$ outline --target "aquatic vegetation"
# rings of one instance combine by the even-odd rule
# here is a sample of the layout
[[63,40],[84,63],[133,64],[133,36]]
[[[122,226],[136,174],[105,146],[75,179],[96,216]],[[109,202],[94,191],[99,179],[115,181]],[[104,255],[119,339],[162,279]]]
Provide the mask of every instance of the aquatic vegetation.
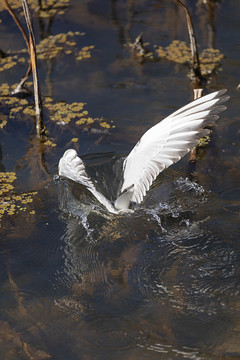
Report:
[[75,143],[78,142],[79,139],[77,138],[73,138],[72,137],[71,142]]
[[5,115],[0,114],[0,129],[4,129],[3,128],[7,123],[7,116]]
[[81,60],[87,59],[91,57],[91,50],[94,49],[94,45],[89,45],[91,46],[85,46],[79,51],[77,55],[76,60],[80,61]]
[[[85,46],[78,50],[77,49],[77,45],[76,36],[84,36],[84,33],[70,31],[66,33],[60,33],[53,36],[49,36],[44,39],[38,44],[37,43],[36,49],[38,60],[45,60],[54,59],[58,57],[63,54],[66,55],[74,55],[78,61],[88,59],[92,57],[91,50],[94,49],[94,45]],[[11,69],[17,65],[25,63],[29,61],[27,49],[23,49],[14,54],[8,53],[6,57],[0,58],[0,72]]]
[[142,34],[141,34],[136,38],[134,43],[128,43],[129,48],[130,47],[132,54],[132,55],[138,62],[142,63],[146,61],[155,61],[156,59],[152,51],[151,51],[146,47],[150,44],[148,43],[143,43]]
[[[22,64],[26,62],[27,60],[26,58],[21,55],[21,53],[19,54],[12,55],[10,54],[6,56],[0,58],[0,72],[11,69],[18,64]],[[25,53],[25,50],[24,51]]]
[[200,143],[199,143],[198,147],[206,147],[210,142],[210,137],[211,136],[208,135],[204,136],[204,137],[200,139]]
[[[38,15],[43,18],[46,17],[50,17],[56,14],[63,15],[67,9],[69,4],[70,0],[60,0],[57,2],[53,0],[45,0],[44,2],[44,6],[41,2],[41,7],[39,7],[40,2],[36,2],[35,0],[28,0],[28,3],[31,9],[36,10],[38,11]],[[23,15],[22,4],[22,2],[17,0],[11,0],[10,3],[12,9],[17,10],[22,15]],[[6,10],[6,9],[3,3],[1,1],[0,6],[0,11]]]
[[15,172],[0,172],[0,219],[5,215],[12,215],[16,214],[20,212],[28,212],[28,214],[32,215],[36,214],[34,209],[29,209],[28,204],[33,203],[33,198],[37,193],[36,191],[24,193],[16,194],[14,191],[15,186],[13,184],[17,177]]
[[11,56],[7,56],[9,57],[1,58],[0,61],[0,71],[8,70],[15,66],[17,63],[16,55],[15,57]]
[[[38,59],[44,60],[47,59],[52,59],[57,57],[61,54],[63,53],[67,55],[71,54],[75,51],[74,47],[76,47],[77,43],[74,39],[74,37],[79,36],[83,36],[84,34],[85,33],[75,32],[70,31],[67,33],[60,33],[54,36],[50,36],[44,39],[37,45],[36,49],[38,57]],[[90,57],[91,56],[90,51],[88,57]]]
[[[89,125],[97,122],[101,127],[109,129],[111,128],[111,125],[101,119],[95,119],[89,115],[88,111],[84,109],[87,103],[81,102],[73,102],[71,105],[63,101],[55,102],[51,97],[47,96],[43,100],[43,107],[49,111],[49,116],[52,121],[59,125],[66,125],[72,120],[76,119],[75,124],[78,125]],[[5,82],[4,84],[0,85],[0,99],[5,106],[9,108],[9,116],[10,118],[14,117],[18,114],[26,115],[31,116],[35,116],[35,112],[33,104],[29,103],[28,99],[22,99],[11,95],[11,92],[16,88],[17,84],[11,86]],[[7,124],[5,116],[0,124],[0,128]],[[26,85],[31,86],[33,82],[27,82]]]
[[44,107],[48,110],[50,115],[50,119],[55,122],[59,125],[67,125],[71,121],[75,119],[75,124],[78,125],[91,126],[89,125],[97,124],[104,128],[109,129],[113,127],[101,118],[94,118],[90,116],[87,110],[83,110],[87,103],[79,102],[73,102],[71,105],[63,101],[53,102],[53,98],[47,97],[44,103]]
[[82,118],[87,112],[82,112],[83,109],[85,105],[85,103],[79,102],[80,103],[76,102],[69,104],[63,101],[55,102],[50,98],[48,96],[44,105],[49,111],[50,117],[51,120],[55,122],[59,125],[64,125],[68,124],[71,120],[78,118]]
[[45,146],[56,147],[57,145],[57,144],[48,139],[48,140],[44,142]]
[[[34,106],[28,103],[30,102],[26,99],[21,98],[14,96],[11,95],[12,91],[16,88],[17,84],[15,84],[11,86],[7,83],[3,83],[0,87],[0,100],[2,104],[2,107],[4,107],[8,109],[9,114],[9,118],[15,118],[17,114],[21,113],[24,114],[31,115],[35,115],[35,111],[33,107]],[[0,124],[0,129],[7,124],[7,116],[0,114],[3,118],[2,122]],[[32,82],[27,82],[26,85],[28,86],[32,85]]]
[[[192,56],[190,47],[184,41],[174,40],[170,45],[166,47],[156,46],[156,52],[158,57],[167,59],[167,60],[182,64],[191,64],[192,60]],[[219,66],[224,56],[218,49],[204,49],[199,56],[201,73],[204,76],[208,75],[215,71]]]

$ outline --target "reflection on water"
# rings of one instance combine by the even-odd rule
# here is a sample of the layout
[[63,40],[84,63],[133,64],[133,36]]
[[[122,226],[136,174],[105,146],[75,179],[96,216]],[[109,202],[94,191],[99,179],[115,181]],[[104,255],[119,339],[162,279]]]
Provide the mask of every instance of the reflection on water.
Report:
[[[111,215],[81,186],[56,177],[58,160],[67,148],[74,147],[85,162],[91,178],[98,179],[97,187],[113,202],[116,198],[119,176],[123,159],[147,128],[192,99],[192,85],[187,75],[189,70],[185,65],[165,60],[140,63],[132,58],[129,46],[141,32],[148,49],[154,52],[154,45],[166,47],[175,40],[188,41],[185,17],[176,5],[168,1],[113,1],[107,2],[65,0],[53,5],[49,17],[43,17],[49,12],[44,8],[33,13],[37,36],[43,41],[49,35],[64,34],[58,38],[58,52],[50,58],[39,59],[40,81],[46,104],[45,116],[48,138],[45,143],[35,139],[32,129],[35,117],[23,110],[33,102],[32,98],[22,102],[20,114],[15,110],[19,100],[6,104],[6,97],[1,100],[0,129],[1,138],[0,155],[0,172],[14,172],[15,182],[8,184],[9,193],[4,198],[4,203],[14,207],[10,214],[5,213],[1,223],[0,260],[0,358],[9,360],[34,359],[80,360],[95,359],[147,360],[158,359],[228,360],[240,357],[240,266],[239,217],[240,211],[239,164],[239,94],[235,90],[238,84],[239,62],[238,35],[240,2],[236,0],[224,1],[186,1],[192,14],[200,50],[210,46],[220,50],[225,55],[221,71],[214,73],[206,85],[207,92],[226,87],[231,97],[227,110],[214,128],[210,144],[200,151],[195,173],[188,177],[188,166],[186,158],[159,176],[141,205],[136,207],[133,214]],[[5,90],[18,82],[28,61],[18,60],[26,55],[17,53],[24,45],[8,15],[0,6],[1,17],[0,48],[19,58],[11,68],[0,72],[1,82]],[[69,31],[78,35],[64,48],[62,36]],[[23,198],[23,204],[12,201],[25,193],[34,193],[34,198]],[[75,55],[81,51],[83,59],[76,60]],[[82,115],[78,117],[77,109],[81,108]]]

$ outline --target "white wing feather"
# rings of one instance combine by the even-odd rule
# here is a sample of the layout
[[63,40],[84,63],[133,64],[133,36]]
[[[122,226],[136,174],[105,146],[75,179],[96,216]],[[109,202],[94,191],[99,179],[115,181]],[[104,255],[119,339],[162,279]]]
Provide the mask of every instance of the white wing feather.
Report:
[[122,204],[119,200],[123,198],[125,193],[130,189],[131,200],[140,204],[148,190],[160,172],[179,160],[190,151],[190,149],[198,145],[201,137],[209,133],[209,130],[204,128],[207,124],[212,123],[218,119],[218,114],[227,109],[222,103],[228,100],[229,96],[223,96],[226,90],[221,90],[200,98],[181,108],[148,130],[136,145],[125,160],[123,166],[123,183],[120,196],[116,201],[114,206],[118,209],[128,207],[130,204]]
[[59,175],[65,177],[83,185],[96,197],[98,201],[106,207],[108,211],[113,213],[117,213],[116,210],[108,199],[106,199],[104,195],[97,191],[93,183],[88,175],[87,175],[83,161],[78,157],[77,152],[73,149],[67,149],[60,160],[58,165]]

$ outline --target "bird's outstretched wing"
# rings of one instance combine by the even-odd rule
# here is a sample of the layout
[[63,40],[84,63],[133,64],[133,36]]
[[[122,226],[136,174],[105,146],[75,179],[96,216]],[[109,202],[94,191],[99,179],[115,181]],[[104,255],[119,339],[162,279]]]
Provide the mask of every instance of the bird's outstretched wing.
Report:
[[209,124],[212,123],[218,119],[220,113],[226,109],[226,106],[221,104],[228,100],[229,96],[224,95],[227,90],[221,90],[200,98],[181,108],[148,130],[136,145],[125,160],[123,166],[123,183],[120,196],[115,202],[115,206],[118,210],[129,206],[129,199],[140,204],[153,182],[161,171],[178,161],[194,147],[198,145],[201,138],[209,133],[209,130],[204,128]]
[[108,199],[106,199],[104,195],[97,191],[93,183],[88,175],[87,175],[83,161],[78,157],[77,152],[73,149],[69,149],[65,151],[65,152],[59,162],[58,169],[59,175],[72,180],[75,182],[79,183],[86,187],[97,199],[97,200],[107,208],[107,210],[113,213],[117,213],[117,212],[111,203]]

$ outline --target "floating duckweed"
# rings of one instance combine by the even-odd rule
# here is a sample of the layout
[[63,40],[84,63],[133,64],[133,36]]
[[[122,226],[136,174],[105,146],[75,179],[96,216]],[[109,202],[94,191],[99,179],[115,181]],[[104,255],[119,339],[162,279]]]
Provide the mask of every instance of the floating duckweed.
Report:
[[27,60],[27,59],[19,55],[23,52],[22,49],[19,53],[19,54],[13,55],[10,55],[10,54],[3,58],[0,58],[0,72],[6,70],[8,70],[12,68],[17,64],[19,63],[22,64],[26,62]]
[[12,183],[17,178],[15,172],[0,172],[0,182],[7,181],[5,182]]
[[94,45],[89,45],[91,46],[85,46],[79,51],[76,59],[79,60],[81,60],[86,59],[91,57],[91,51],[94,47]]
[[23,110],[23,113],[27,115],[34,116],[36,115],[34,108],[31,106],[27,107]]
[[86,118],[82,118],[78,120],[74,123],[77,125],[80,125],[85,124],[87,119]]
[[103,121],[101,123],[100,121],[100,126],[108,129],[111,127],[107,122]]
[[[35,115],[35,111],[32,105],[29,105],[28,101],[25,99],[21,99],[17,97],[11,95],[12,91],[16,88],[17,84],[10,86],[5,83],[0,86],[0,99],[3,105],[7,106],[10,110],[9,113],[9,118],[13,118],[15,117],[17,113],[21,112],[22,114],[29,115]],[[7,121],[6,117],[3,116],[5,115],[0,115],[0,128],[2,128],[6,125]]]
[[[176,62],[176,63],[189,64],[192,62],[192,56],[190,47],[184,42],[178,40],[174,40],[170,45],[164,48],[160,46],[156,47],[156,51],[159,58],[165,58],[168,60]],[[199,56],[200,64],[200,68],[202,75],[208,75],[212,73],[219,65],[224,56],[219,50],[215,49],[204,49]]]
[[19,99],[19,104],[22,105],[28,105],[28,101],[25,99]]
[[219,65],[224,57],[224,55],[217,49],[213,49],[209,48],[202,51],[202,52],[200,55],[200,65],[201,71],[203,75],[211,74]]
[[56,147],[57,145],[58,144],[51,142],[53,141],[48,140],[47,141],[46,140],[44,144],[47,146]]
[[71,141],[72,142],[76,143],[76,141],[77,143],[79,139],[77,138],[72,138]]
[[17,62],[14,58],[13,56],[8,56],[4,58],[1,58],[0,61],[0,72],[6,70],[8,70],[15,66],[17,63]]
[[73,47],[77,45],[76,41],[73,41],[69,39],[73,37],[81,35],[83,34],[74,32],[76,33],[69,31],[71,32],[65,33],[60,33],[54,36],[50,36],[44,39],[38,44],[36,49],[37,49],[38,58],[41,59],[50,59],[54,58],[58,56],[62,53],[69,54],[73,53]]
[[[40,10],[39,11],[39,7],[38,3],[34,0],[28,0],[28,3],[31,8],[31,9],[36,10],[38,9],[38,15],[45,18],[45,17],[49,17],[58,14],[62,15],[66,11],[69,4],[70,0],[58,0],[57,2],[53,0],[45,0]],[[11,7],[16,10],[18,10],[23,14],[21,1],[20,3],[19,0],[11,0]],[[0,11],[1,11],[6,9],[3,3],[4,2],[0,2]]]
[[166,58],[171,61],[173,61],[179,63],[185,63],[190,62],[192,58],[191,55],[191,51],[190,49],[185,42],[177,40],[174,40],[170,45],[165,48],[161,47],[156,48],[157,55],[160,57]]
[[[43,107],[48,111],[50,119],[58,125],[66,125],[74,120],[76,125],[84,125],[88,126],[96,123],[102,127],[104,127],[107,129],[112,128],[107,122],[102,119],[96,118],[89,116],[89,111],[85,109],[86,103],[82,102],[74,102],[69,104],[64,101],[54,102],[51,96],[46,96],[43,103]],[[0,99],[4,105],[9,108],[9,118],[15,118],[17,114],[23,115],[28,117],[31,116],[35,117],[36,116],[34,105],[28,103],[27,99],[21,99],[17,97],[11,95],[11,93],[17,84],[10,86],[4,82],[0,87]],[[7,115],[0,115],[0,130],[7,124]],[[45,141],[46,146],[52,147],[56,147],[58,145],[50,140]],[[26,86],[32,85],[32,82],[28,82]]]
[[0,115],[0,129],[2,129],[7,123],[7,119],[6,121],[7,116],[3,115]]
[[44,99],[46,103],[51,102],[53,102],[53,99],[49,96],[45,96],[45,98]]
[[77,43],[73,41],[71,42],[72,41],[68,41],[67,40],[66,45],[72,46],[76,46],[77,44]]
[[[62,54],[68,55],[73,53],[79,58],[79,53],[73,48],[77,46],[77,42],[71,38],[78,36],[78,37],[84,35],[84,33],[70,31],[66,33],[60,33],[54,36],[50,36],[42,40],[36,47],[38,59],[44,60],[48,59],[52,59],[57,57]],[[13,56],[10,54],[6,57],[0,59],[0,71],[8,70],[12,68],[17,64],[22,64],[26,62],[28,57],[28,53],[27,49],[21,49],[17,54]],[[82,58],[87,58],[91,57],[90,51],[94,46],[85,46],[80,50]]]
[[86,104],[81,102],[79,103],[75,102],[71,104],[67,104],[67,103],[61,101],[56,103],[52,103],[49,101],[45,103],[45,107],[49,110],[50,114],[50,118],[58,124],[67,124],[73,119],[81,117],[89,113],[86,110],[82,112],[83,108]]
[[[11,184],[17,179],[15,172],[0,172],[0,219],[6,214],[11,216],[15,214],[19,211],[27,211],[27,207],[21,205],[26,205],[33,202],[33,197],[38,193],[36,192],[22,193],[17,195],[13,193],[14,187],[15,186]],[[35,212],[33,209],[29,214],[34,214]]]
[[23,109],[23,106],[19,106],[11,109],[11,113],[15,113]]
[[204,136],[204,137],[200,139],[200,143],[199,143],[198,147],[206,147],[210,142],[210,137],[211,136],[208,135]]

